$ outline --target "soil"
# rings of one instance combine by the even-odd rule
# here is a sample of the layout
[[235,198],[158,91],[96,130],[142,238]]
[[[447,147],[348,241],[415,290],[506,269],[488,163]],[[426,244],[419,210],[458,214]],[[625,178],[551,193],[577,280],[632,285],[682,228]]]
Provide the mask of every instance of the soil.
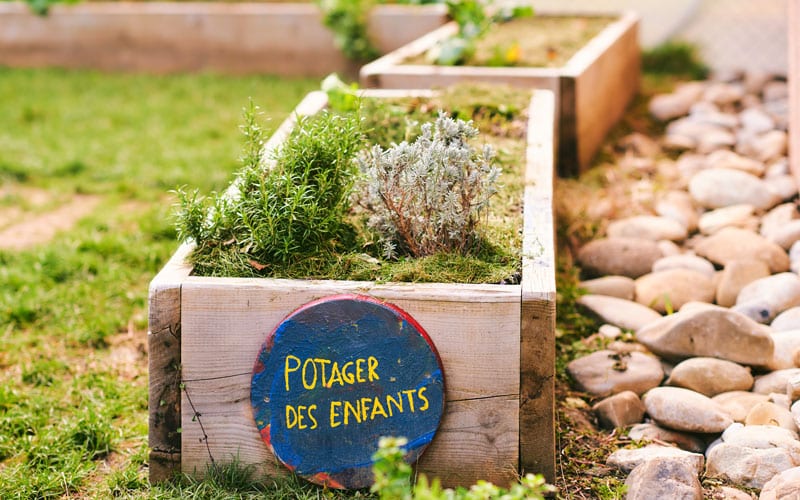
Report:
[[[553,16],[534,16],[516,19],[493,26],[476,44],[475,54],[463,64],[469,66],[497,66],[495,60],[502,60],[507,52],[517,52],[517,58],[514,66],[527,67],[563,67],[573,55],[612,22],[614,18],[604,17]],[[424,53],[405,62],[407,64],[428,64]]]

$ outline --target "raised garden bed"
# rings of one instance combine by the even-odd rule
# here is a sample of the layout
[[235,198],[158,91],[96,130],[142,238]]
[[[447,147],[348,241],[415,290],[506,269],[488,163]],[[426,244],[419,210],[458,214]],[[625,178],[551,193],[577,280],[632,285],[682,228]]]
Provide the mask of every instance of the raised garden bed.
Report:
[[[289,313],[316,299],[343,294],[360,294],[391,303],[407,311],[426,331],[442,359],[446,381],[446,410],[436,435],[417,465],[419,472],[440,477],[445,485],[469,485],[481,478],[505,485],[515,480],[519,471],[543,473],[551,483],[555,477],[554,388],[555,267],[553,202],[554,96],[550,91],[536,91],[530,103],[525,160],[525,171],[522,274],[520,284],[498,285],[422,283],[384,283],[348,281],[247,278],[218,278],[194,276],[186,258],[191,248],[184,244],[151,283],[149,303],[150,403],[150,480],[163,480],[176,471],[203,474],[212,456],[219,462],[237,457],[243,464],[254,464],[264,475],[287,474],[264,444],[254,421],[249,396],[253,365],[267,333],[274,330]],[[296,115],[312,115],[327,105],[327,95],[315,91],[296,108]],[[276,147],[295,124],[291,117],[273,135],[266,147]]]
[[[54,5],[47,16],[37,16],[22,2],[1,2],[0,7],[0,64],[18,67],[35,67],[50,66],[163,73],[191,71],[213,71],[227,73],[269,73],[287,76],[323,76],[332,72],[354,72],[357,68],[335,47],[333,34],[323,26],[320,10],[312,3],[116,2],[87,2],[74,5]],[[443,24],[447,18],[442,6],[378,5],[370,14],[370,33],[378,49],[385,53]]]
[[[447,86],[460,81],[482,81],[551,90],[556,96],[558,123],[558,170],[561,175],[574,175],[586,169],[610,128],[622,117],[625,109],[638,90],[640,70],[640,56],[638,42],[638,17],[632,13],[625,13],[611,23],[560,67],[497,67],[475,66],[439,66],[424,64],[407,64],[409,60],[418,59],[440,41],[455,34],[459,28],[452,22],[362,67],[360,73],[360,85],[369,88],[431,88]],[[551,16],[555,14],[541,13],[536,16]]]

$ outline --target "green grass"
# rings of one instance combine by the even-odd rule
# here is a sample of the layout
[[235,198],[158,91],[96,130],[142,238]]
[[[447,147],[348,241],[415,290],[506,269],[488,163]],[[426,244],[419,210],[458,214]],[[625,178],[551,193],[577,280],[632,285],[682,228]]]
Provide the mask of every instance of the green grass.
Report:
[[[146,498],[225,498],[264,495],[241,478],[226,476],[201,483],[188,481],[164,487],[149,487],[146,470],[147,442],[146,304],[148,283],[177,246],[171,207],[176,202],[169,191],[187,183],[205,190],[223,190],[239,165],[241,112],[249,97],[260,104],[275,128],[306,92],[318,87],[318,80],[254,77],[111,75],[81,71],[0,69],[0,211],[21,210],[10,220],[0,219],[6,225],[50,209],[81,192],[100,196],[100,205],[72,229],[45,243],[23,251],[0,250],[0,498],[123,497]],[[270,488],[287,499],[304,490],[313,498],[319,491],[289,483]],[[32,202],[30,192],[44,199]]]

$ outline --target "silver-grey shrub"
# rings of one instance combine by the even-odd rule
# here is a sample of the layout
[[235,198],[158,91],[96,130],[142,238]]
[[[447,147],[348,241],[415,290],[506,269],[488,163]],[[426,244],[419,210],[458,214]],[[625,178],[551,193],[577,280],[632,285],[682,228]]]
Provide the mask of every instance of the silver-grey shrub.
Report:
[[472,253],[479,240],[478,226],[487,211],[490,197],[496,193],[499,169],[493,165],[494,153],[488,144],[478,151],[468,142],[479,134],[470,122],[450,118],[441,113],[435,122],[423,124],[421,136],[411,143],[403,142],[386,149],[376,146],[367,151],[358,161],[366,176],[366,186],[361,204],[372,211],[367,225],[379,234],[386,256],[392,258],[399,254],[419,257],[442,252]]

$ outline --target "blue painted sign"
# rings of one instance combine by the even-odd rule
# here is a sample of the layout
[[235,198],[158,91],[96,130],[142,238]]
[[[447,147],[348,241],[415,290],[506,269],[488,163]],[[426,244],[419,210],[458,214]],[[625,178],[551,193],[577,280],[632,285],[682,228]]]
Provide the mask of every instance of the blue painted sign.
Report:
[[395,306],[364,295],[338,295],[311,302],[293,312],[269,334],[257,358],[251,383],[251,400],[255,422],[263,439],[279,460],[298,475],[316,483],[337,488],[362,488],[373,484],[371,456],[376,452],[380,436],[408,437],[406,461],[415,462],[433,438],[443,414],[445,401],[444,378],[440,359],[434,345],[422,327],[407,313]]

